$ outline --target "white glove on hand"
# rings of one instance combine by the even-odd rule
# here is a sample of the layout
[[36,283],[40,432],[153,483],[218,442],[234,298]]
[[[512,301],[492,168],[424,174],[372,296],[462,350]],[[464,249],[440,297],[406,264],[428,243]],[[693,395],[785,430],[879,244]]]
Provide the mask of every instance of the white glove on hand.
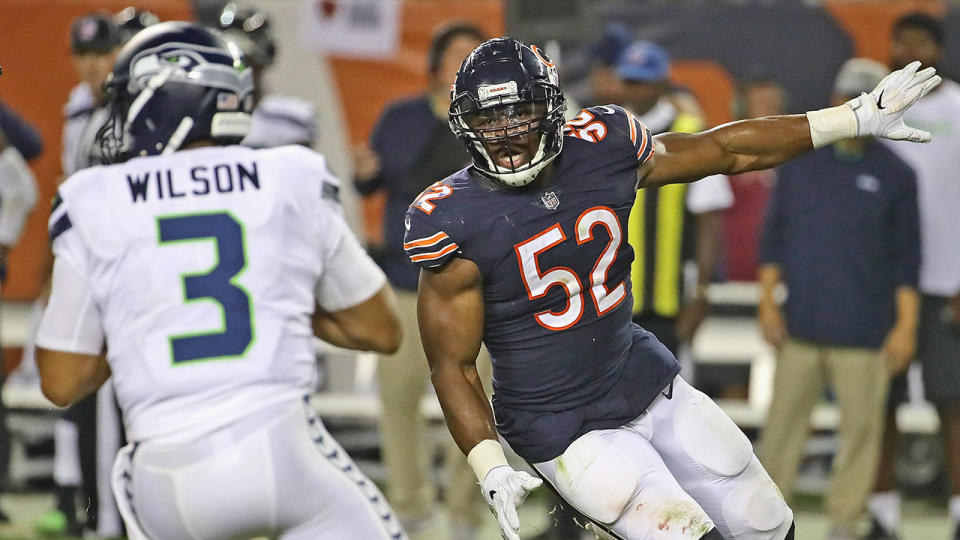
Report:
[[846,103],[854,112],[858,121],[857,136],[873,135],[895,140],[905,140],[913,142],[928,142],[932,139],[930,133],[906,125],[903,120],[903,112],[940,83],[942,78],[936,75],[936,71],[932,66],[917,72],[921,65],[919,61],[914,61],[905,67],[889,74],[868,94],[864,93]]
[[498,521],[502,537],[506,540],[520,540],[519,531],[519,519],[517,508],[526,499],[528,493],[542,484],[542,480],[534,477],[524,471],[517,471],[506,465],[501,465],[490,470],[484,478],[482,485],[483,497],[490,506]]

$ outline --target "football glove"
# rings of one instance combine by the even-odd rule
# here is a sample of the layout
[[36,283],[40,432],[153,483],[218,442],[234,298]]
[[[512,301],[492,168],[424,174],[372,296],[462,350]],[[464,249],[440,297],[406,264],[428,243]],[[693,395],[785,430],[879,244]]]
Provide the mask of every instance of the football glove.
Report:
[[496,517],[501,531],[502,538],[506,540],[520,540],[519,531],[519,518],[517,508],[527,498],[528,493],[542,484],[542,480],[534,477],[524,471],[517,471],[507,465],[501,465],[490,470],[486,475],[482,483],[483,496]]
[[935,68],[931,67],[918,71],[921,65],[919,61],[914,61],[903,68],[887,75],[870,94],[864,93],[846,103],[854,112],[858,121],[857,136],[871,135],[896,140],[905,140],[913,142],[929,142],[932,138],[929,132],[907,126],[902,119],[904,111],[929,92],[941,82],[941,77],[937,75]]

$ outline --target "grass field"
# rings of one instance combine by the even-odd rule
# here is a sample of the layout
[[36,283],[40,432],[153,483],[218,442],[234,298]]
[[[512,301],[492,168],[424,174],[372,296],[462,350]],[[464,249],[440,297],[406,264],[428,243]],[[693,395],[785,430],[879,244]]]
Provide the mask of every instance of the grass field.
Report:
[[[53,537],[42,537],[35,534],[32,527],[33,520],[52,506],[52,497],[48,494],[8,494],[0,498],[3,507],[14,520],[10,525],[0,525],[0,540],[35,540],[43,538],[49,540]],[[905,519],[902,535],[902,540],[947,540],[951,538],[945,509],[942,501],[932,500],[907,501],[904,508]],[[820,498],[806,497],[797,501],[797,540],[823,540],[830,526],[823,514],[819,512]],[[548,523],[544,504],[537,498],[532,498],[522,507],[521,518],[523,538],[531,538],[544,530]],[[412,540],[449,540],[444,519],[438,519],[436,525],[416,536]],[[485,522],[479,540],[496,540],[500,538],[493,516]],[[54,540],[73,540],[66,537],[58,537]]]

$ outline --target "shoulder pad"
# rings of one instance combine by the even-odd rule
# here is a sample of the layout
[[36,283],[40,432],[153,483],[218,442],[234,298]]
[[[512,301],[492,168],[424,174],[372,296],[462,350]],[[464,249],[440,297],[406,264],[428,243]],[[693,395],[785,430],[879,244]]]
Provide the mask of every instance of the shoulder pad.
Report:
[[654,148],[652,135],[649,129],[641,123],[637,117],[628,110],[617,105],[604,105],[589,107],[581,110],[576,117],[567,122],[564,127],[564,134],[592,143],[606,142],[608,146],[622,147],[624,151],[630,151],[638,165],[648,160],[653,154]]
[[454,219],[443,209],[443,200],[453,195],[454,188],[449,182],[441,181],[435,183],[422,192],[410,205],[404,219],[405,234],[403,247],[412,263],[422,267],[434,267],[441,266],[459,253],[462,248],[454,238],[460,235],[462,222]]

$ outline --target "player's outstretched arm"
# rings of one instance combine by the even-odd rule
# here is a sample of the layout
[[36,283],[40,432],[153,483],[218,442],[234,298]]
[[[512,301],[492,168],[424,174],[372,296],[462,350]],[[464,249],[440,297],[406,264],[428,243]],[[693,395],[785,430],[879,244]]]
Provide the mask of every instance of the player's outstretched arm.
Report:
[[530,491],[541,485],[542,481],[509,466],[497,438],[493,415],[476,369],[476,360],[482,340],[484,317],[482,278],[476,265],[469,260],[455,258],[439,268],[421,270],[418,299],[418,317],[423,345],[431,370],[431,379],[439,399],[449,430],[460,448],[464,452],[482,487],[483,496],[495,514],[503,536],[506,540],[519,540],[519,520],[517,509]]
[[934,68],[921,69],[918,61],[885,77],[872,92],[863,94],[841,106],[795,115],[767,117],[724,124],[708,131],[695,134],[667,133],[654,137],[655,155],[637,171],[640,187],[693,181],[712,174],[734,174],[773,167],[802,153],[843,139],[864,136],[874,136],[914,142],[928,142],[931,134],[905,125],[902,118],[903,112],[940,82]]

